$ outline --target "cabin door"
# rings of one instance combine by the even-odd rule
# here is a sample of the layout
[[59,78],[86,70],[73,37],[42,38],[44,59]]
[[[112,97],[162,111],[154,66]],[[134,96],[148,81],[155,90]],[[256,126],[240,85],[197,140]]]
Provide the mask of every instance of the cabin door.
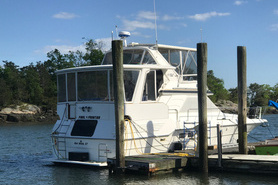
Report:
[[75,119],[76,117],[76,104],[74,103],[68,103],[67,110],[68,108],[68,119]]

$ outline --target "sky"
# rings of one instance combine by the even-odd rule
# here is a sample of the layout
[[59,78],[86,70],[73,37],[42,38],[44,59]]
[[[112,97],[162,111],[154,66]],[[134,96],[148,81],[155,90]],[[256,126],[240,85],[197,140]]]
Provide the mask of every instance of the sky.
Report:
[[208,70],[213,70],[215,76],[223,80],[226,88],[235,88],[237,84],[237,46],[246,46],[247,54],[247,83],[269,84],[272,88],[278,81],[276,74],[278,69],[278,0],[272,0],[154,0],[78,0],[0,0],[0,65],[3,65],[2,61],[11,61],[20,67],[41,61],[47,61],[47,53],[56,48],[63,54],[78,50],[85,51],[84,43],[89,39],[104,43],[104,50],[110,49],[112,33],[114,38],[117,38],[116,33],[120,31],[129,31],[131,35],[126,42],[155,43],[156,38],[155,29],[154,9],[156,10],[157,38],[159,44],[164,44],[196,48],[197,43],[206,42],[208,47]]

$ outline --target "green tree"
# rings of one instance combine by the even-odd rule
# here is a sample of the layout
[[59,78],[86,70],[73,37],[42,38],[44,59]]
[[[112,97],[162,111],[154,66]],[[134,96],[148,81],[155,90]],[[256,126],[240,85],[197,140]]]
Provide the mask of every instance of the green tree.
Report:
[[22,68],[21,71],[22,73],[26,84],[25,88],[28,95],[27,99],[24,101],[26,102],[37,105],[41,105],[43,97],[43,90],[41,86],[39,74],[36,67],[31,63],[30,65]]
[[101,49],[101,44],[97,43],[92,39],[91,39],[85,44],[86,46],[86,52],[83,58],[87,63],[86,65],[97,65],[101,64],[102,60],[104,56],[104,54]]
[[57,70],[73,67],[74,67],[74,61],[73,59],[69,60],[66,59],[70,59],[64,55],[62,55],[58,49],[56,49],[47,53],[48,60],[44,63],[48,71],[51,75],[54,75],[54,72]]
[[229,96],[229,94],[227,90],[226,90],[224,86],[224,82],[223,80],[218,78],[214,76],[214,74],[212,70],[209,70],[207,73],[207,82],[209,90],[214,94],[209,98],[214,102],[217,102],[219,100],[227,100]]
[[53,80],[53,76],[49,73],[45,63],[39,62],[37,62],[36,67],[37,71],[38,71],[41,88],[43,89],[43,98],[41,104],[43,109],[47,110],[49,109],[54,110],[56,109],[57,99],[57,89],[56,85],[57,81],[56,80],[56,76]]
[[249,85],[249,99],[251,105],[260,106],[266,106],[268,103],[269,98],[270,100],[271,91],[272,93],[272,88],[268,85],[266,84],[260,85],[256,83],[253,83]]
[[274,101],[278,101],[278,83],[272,88],[272,92],[270,98],[270,99]]
[[227,91],[229,91],[229,100],[235,103],[238,103],[238,88],[237,87],[235,88],[231,88]]
[[10,90],[11,94],[11,103],[19,104],[22,100],[26,98],[26,92],[24,87],[26,85],[24,80],[21,75],[20,70],[17,68],[19,67],[12,62],[4,61],[3,60],[4,66],[2,74],[4,81],[5,79],[6,84]]
[[11,100],[12,94],[12,93],[10,89],[7,85],[5,79],[3,77],[4,73],[4,69],[0,66],[0,88],[1,86],[0,91],[0,109],[10,104],[11,104],[12,98]]

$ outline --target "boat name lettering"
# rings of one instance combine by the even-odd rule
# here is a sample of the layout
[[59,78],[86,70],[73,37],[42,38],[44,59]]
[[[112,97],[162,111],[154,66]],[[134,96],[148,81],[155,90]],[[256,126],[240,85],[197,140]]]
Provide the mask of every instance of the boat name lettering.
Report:
[[100,116],[79,116],[79,119],[100,119]]
[[74,142],[74,145],[88,145],[88,143],[87,142],[83,142],[81,139],[79,142]]

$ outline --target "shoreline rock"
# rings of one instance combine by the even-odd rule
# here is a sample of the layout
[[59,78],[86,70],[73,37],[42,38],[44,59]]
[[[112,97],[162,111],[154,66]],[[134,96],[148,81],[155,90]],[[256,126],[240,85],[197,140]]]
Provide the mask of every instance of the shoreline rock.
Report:
[[[225,113],[229,113],[238,114],[238,104],[231,102],[233,101],[227,100],[219,100],[219,101],[214,104],[219,108],[219,109]],[[273,107],[266,106],[262,107],[262,115],[265,114],[278,114],[278,110],[277,110]],[[256,109],[256,107],[254,107],[250,106],[252,107],[247,107],[249,110],[249,108]]]
[[43,112],[38,106],[24,103],[20,105],[12,106],[5,108],[0,111],[0,124],[19,123],[23,123],[38,122],[36,123],[45,122],[51,122],[54,124],[58,118],[58,115],[52,111]]

